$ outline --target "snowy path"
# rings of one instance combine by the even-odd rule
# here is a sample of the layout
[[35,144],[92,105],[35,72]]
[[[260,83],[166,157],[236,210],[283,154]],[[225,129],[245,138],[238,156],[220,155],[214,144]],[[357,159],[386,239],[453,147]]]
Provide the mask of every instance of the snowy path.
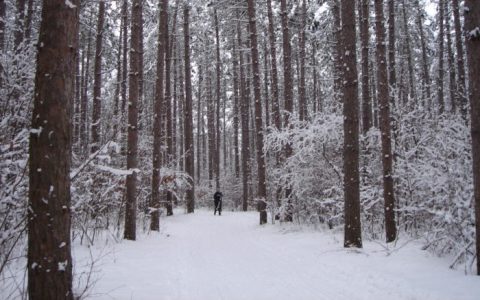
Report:
[[[123,241],[103,259],[100,266],[101,276],[92,293],[93,299],[191,299],[195,300],[236,299],[397,299],[421,300],[480,299],[480,277],[464,275],[460,272],[449,270],[447,262],[418,249],[418,245],[408,245],[388,257],[379,244],[366,243],[363,251],[347,251],[342,248],[341,235],[296,229],[290,225],[284,228],[278,225],[257,226],[258,217],[257,213],[226,212],[220,217],[215,217],[209,212],[200,211],[192,215],[179,214],[162,220],[162,232],[141,237],[137,242]],[[77,256],[82,256],[82,249],[76,247]]]

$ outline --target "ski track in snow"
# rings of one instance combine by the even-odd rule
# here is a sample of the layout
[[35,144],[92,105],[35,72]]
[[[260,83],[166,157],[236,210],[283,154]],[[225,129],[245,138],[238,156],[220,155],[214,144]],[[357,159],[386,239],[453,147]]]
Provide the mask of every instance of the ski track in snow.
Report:
[[[220,217],[201,210],[189,215],[179,212],[174,216],[161,219],[161,232],[143,235],[136,241],[121,241],[100,262],[100,276],[91,292],[92,299],[156,299],[189,300],[306,299],[324,300],[331,299],[447,300],[480,299],[480,276],[465,276],[462,272],[448,269],[448,261],[434,257],[427,252],[419,250],[420,245],[412,243],[388,256],[382,247],[376,243],[364,242],[364,250],[344,250],[341,234],[303,229],[291,224],[258,226],[258,213],[252,212],[226,212]],[[74,253],[78,260],[86,256],[86,249],[77,245]]]

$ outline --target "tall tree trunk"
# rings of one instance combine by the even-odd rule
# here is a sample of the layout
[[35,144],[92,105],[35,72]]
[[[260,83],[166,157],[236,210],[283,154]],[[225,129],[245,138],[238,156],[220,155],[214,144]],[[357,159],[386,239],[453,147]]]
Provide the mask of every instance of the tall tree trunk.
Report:
[[155,90],[155,94],[153,126],[153,136],[152,181],[151,202],[149,206],[152,210],[151,215],[150,230],[155,231],[159,231],[160,205],[160,189],[161,149],[162,131],[162,127],[164,119],[162,117],[162,107],[164,104],[164,72],[166,47],[165,42],[168,28],[167,27],[168,22],[167,18],[168,0],[162,0],[159,4],[159,20],[157,50],[157,64]]
[[[241,148],[242,164],[242,207],[243,211],[247,211],[248,207],[248,188],[251,175],[250,164],[250,151],[249,142],[250,138],[249,129],[249,94],[247,91],[247,86],[245,78],[245,74],[243,53],[239,51],[239,58],[240,66],[239,64],[240,84],[240,97],[241,105],[240,103],[241,115],[241,133],[242,135],[241,140],[242,150]],[[239,20],[237,23],[237,38],[239,49],[243,46],[240,22]]]
[[[423,20],[424,13],[422,8],[420,7],[419,0],[415,0],[415,4],[417,9],[417,16],[416,20],[418,29],[420,33],[420,38],[422,53],[422,63],[423,75],[422,73],[423,78],[422,82],[424,93],[426,94],[426,98],[431,99],[430,81],[429,64],[427,56],[426,38],[425,37],[423,25],[424,21]],[[423,99],[425,98],[425,94],[424,95]]]
[[333,31],[335,43],[334,50],[334,89],[336,98],[340,104],[343,100],[343,94],[342,96],[343,89],[342,84],[343,60],[342,29],[340,9],[340,0],[332,0],[332,12],[334,20],[334,33]]
[[417,101],[414,82],[414,72],[412,59],[410,35],[408,28],[408,24],[406,8],[405,0],[403,0],[403,7],[402,5],[403,11],[404,30],[405,36],[406,50],[408,67],[409,79],[409,98],[414,101],[413,102],[413,103],[417,103]]
[[[282,29],[283,51],[284,73],[284,112],[283,124],[286,129],[290,126],[290,117],[293,112],[293,84],[291,55],[292,55],[289,33],[287,5],[286,0],[281,0],[281,21]],[[292,221],[290,197],[292,187],[288,186],[285,189],[285,198],[287,198],[288,203],[287,212],[284,218],[287,221]],[[290,144],[287,144],[284,149],[284,154],[287,159],[292,155],[292,149]]]
[[438,66],[438,76],[437,85],[438,93],[437,98],[438,96],[439,113],[442,114],[444,113],[444,84],[444,2],[443,0],[439,0],[439,33],[438,37],[439,41],[439,50],[438,57],[439,61]]
[[463,49],[463,43],[462,36],[461,23],[459,9],[459,0],[452,0],[452,7],[454,15],[455,38],[455,42],[457,55],[458,77],[458,85],[457,102],[464,118],[467,118],[468,107],[467,106],[468,101],[466,93],[466,86],[465,63]]
[[265,38],[264,43],[264,52],[263,50],[264,56],[264,85],[265,113],[265,128],[268,128],[270,125],[270,115],[269,100],[270,96],[269,90],[269,86],[268,65],[268,54],[267,45],[267,41]]
[[[126,116],[127,90],[127,80],[128,76],[127,71],[128,48],[127,44],[128,38],[128,0],[123,0],[122,9],[123,33],[123,42],[122,40],[123,45],[122,66],[122,74],[121,93],[122,103],[121,110],[122,116]],[[124,128],[127,129],[126,125]]]
[[138,164],[137,160],[138,146],[138,112],[139,88],[139,74],[143,71],[140,64],[140,52],[139,48],[141,36],[141,28],[142,12],[143,8],[141,0],[133,0],[132,5],[131,36],[130,49],[130,62],[129,83],[128,119],[127,155],[127,169],[131,172],[126,179],[126,202],[125,225],[124,238],[130,240],[136,240],[136,219],[137,201],[136,197],[137,183],[136,169]]
[[271,86],[272,94],[272,106],[273,118],[275,126],[278,130],[281,126],[281,120],[279,100],[278,79],[278,75],[276,53],[276,42],[274,26],[273,14],[271,4],[271,0],[267,0],[268,24],[269,41],[270,51],[270,59],[272,82],[272,88]]
[[234,98],[233,117],[234,143],[233,141],[234,153],[234,159],[235,163],[234,170],[235,177],[238,178],[240,173],[240,164],[238,136],[239,136],[239,76],[238,55],[235,38],[234,36],[233,41],[233,54],[232,52],[233,57],[232,62],[233,60],[233,80]]
[[216,134],[215,149],[215,178],[217,192],[220,188],[220,146],[221,142],[220,133],[220,114],[221,92],[221,67],[220,50],[219,29],[217,11],[215,8],[214,13],[214,20],[216,43],[216,95],[215,118],[215,128]]
[[116,141],[117,139],[119,120],[119,114],[120,96],[122,77],[122,54],[123,26],[123,20],[122,18],[120,28],[120,32],[118,48],[117,57],[117,67],[116,65],[117,73],[114,96],[113,127],[113,140]]
[[191,77],[190,54],[190,49],[189,18],[189,4],[185,4],[184,9],[184,38],[185,48],[184,52],[185,74],[185,103],[184,112],[185,116],[184,120],[185,124],[184,126],[185,130],[185,172],[192,178],[191,187],[187,189],[186,199],[187,203],[187,213],[193,213],[195,205],[194,198],[195,185],[194,176],[195,178],[194,169],[194,154],[193,131],[192,108],[192,90]]
[[353,247],[362,248],[360,213],[359,165],[359,131],[358,108],[358,84],[356,60],[355,2],[350,0],[341,0],[341,7],[342,35],[345,71],[343,73],[343,100],[344,130],[344,148],[343,152],[344,160],[344,184],[345,206],[345,228],[344,247]]
[[91,153],[95,153],[99,148],[100,144],[101,118],[102,98],[101,100],[102,76],[102,55],[103,35],[105,15],[105,2],[100,0],[99,4],[98,17],[96,39],[95,61],[94,66],[94,76],[93,99],[93,109],[91,129],[91,135],[92,139],[91,144]]
[[392,169],[393,162],[391,146],[391,125],[389,102],[388,79],[386,60],[385,37],[385,32],[383,10],[383,0],[374,0],[375,4],[375,12],[376,18],[375,30],[377,39],[376,48],[377,72],[377,86],[380,115],[379,113],[379,122],[381,134],[382,154],[383,176],[383,188],[385,219],[386,242],[393,242],[396,238],[396,229],[394,209],[395,204],[393,178],[392,176],[393,168]]
[[[83,55],[86,63],[82,66],[83,76],[82,96],[81,103],[81,112],[80,135],[80,147],[82,155],[86,156],[88,152],[88,98],[88,88],[90,80],[90,76],[89,71],[90,67],[91,45],[91,41],[92,39],[90,31],[88,31],[87,42],[87,48]],[[91,16],[93,20],[93,12]],[[92,25],[93,21],[89,24]],[[83,58],[82,63],[83,65]]]
[[300,70],[299,87],[299,113],[300,111],[299,117],[301,121],[307,120],[307,112],[306,93],[306,89],[305,85],[306,85],[305,65],[306,31],[306,18],[307,13],[306,0],[302,0],[302,4],[300,36],[299,55]]
[[75,66],[77,50],[79,19],[78,8],[67,7],[63,0],[44,1],[39,38],[39,43],[43,45],[39,48],[35,82],[34,105],[32,117],[29,151],[29,173],[28,234],[28,295],[30,299],[73,299],[72,284],[72,264],[70,231],[71,225],[70,202],[70,174],[71,146],[70,107],[74,96]]
[[[166,123],[166,130],[167,152],[167,161],[170,162],[174,158],[175,152],[175,147],[173,141],[173,125],[172,114],[171,79],[171,62],[172,58],[173,46],[176,42],[175,37],[177,22],[178,4],[178,0],[173,15],[172,25],[172,29],[171,34],[169,34],[167,21],[167,33],[165,37],[165,46],[167,51],[165,61],[165,97]],[[166,208],[167,212],[167,216],[173,215],[173,207],[172,202],[174,199],[174,195],[171,191],[167,191]],[[175,71],[175,65],[174,68]]]
[[196,183],[200,185],[200,180],[201,172],[200,174],[201,164],[201,136],[202,122],[203,114],[202,103],[203,105],[202,99],[202,95],[203,73],[203,65],[201,62],[199,65],[198,89],[197,98],[197,134],[196,149],[197,147],[196,156],[197,156],[196,161]]
[[471,124],[472,146],[473,170],[474,194],[475,201],[476,247],[477,275],[480,275],[480,79],[480,50],[480,8],[477,1],[473,0],[465,0],[465,7],[465,20],[466,44],[468,64],[469,88],[468,96],[470,100],[471,108]]
[[449,78],[449,91],[450,97],[451,113],[455,114],[457,110],[456,93],[457,88],[456,81],[456,75],[454,61],[454,56],[452,44],[451,30],[450,19],[450,7],[449,2],[445,2],[446,6],[445,5],[446,13],[445,24],[445,28],[447,39],[447,47]]
[[212,93],[212,73],[207,71],[207,111],[208,133],[208,161],[209,179],[209,183],[211,187],[214,177],[215,150],[215,132],[214,117],[215,119],[214,111],[214,107],[215,107],[213,98]]
[[388,0],[388,9],[389,13],[388,24],[388,77],[390,89],[390,103],[395,106],[395,97],[397,92],[396,73],[395,43],[396,40],[395,35],[395,0]]
[[261,91],[261,87],[259,65],[259,58],[256,25],[255,0],[248,0],[248,13],[249,19],[250,41],[252,58],[253,78],[254,89],[255,111],[256,141],[257,166],[258,186],[257,194],[258,208],[260,215],[260,225],[267,223],[266,200],[266,179],[265,160],[263,148],[263,141],[264,137],[263,135],[262,114]]
[[369,8],[370,0],[361,0],[361,14],[360,33],[362,49],[361,51],[362,79],[361,78],[362,86],[362,124],[363,134],[365,134],[369,131],[372,126],[372,114],[370,94],[369,77]]

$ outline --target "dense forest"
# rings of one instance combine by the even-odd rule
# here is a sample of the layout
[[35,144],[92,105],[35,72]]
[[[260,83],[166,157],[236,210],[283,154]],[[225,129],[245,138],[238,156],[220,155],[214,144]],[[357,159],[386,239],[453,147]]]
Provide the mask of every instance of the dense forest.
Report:
[[94,244],[102,232],[109,232],[118,239],[135,240],[138,232],[161,230],[162,219],[179,212],[192,213],[198,208],[211,207],[214,191],[223,191],[225,209],[259,211],[259,224],[285,222],[344,229],[344,247],[361,248],[364,239],[390,243],[402,236],[422,241],[425,251],[455,257],[450,266],[480,275],[480,2],[473,0],[261,0],[144,1],[140,0],[0,0],[0,282],[7,277],[9,266],[25,259],[30,299],[73,299],[71,243]]

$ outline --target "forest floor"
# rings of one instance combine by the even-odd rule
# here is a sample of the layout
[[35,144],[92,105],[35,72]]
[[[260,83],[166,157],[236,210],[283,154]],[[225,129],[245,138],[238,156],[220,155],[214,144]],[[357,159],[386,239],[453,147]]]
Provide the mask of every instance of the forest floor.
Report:
[[97,258],[92,279],[95,284],[88,293],[88,299],[181,299],[206,300],[223,299],[227,300],[244,299],[396,299],[443,300],[480,299],[480,276],[466,275],[461,271],[448,269],[451,258],[439,258],[421,249],[419,242],[399,241],[396,246],[388,248],[382,243],[365,241],[363,250],[347,250],[343,248],[343,240],[341,232],[301,227],[292,224],[258,225],[258,214],[254,212],[224,212],[222,216],[213,216],[213,212],[199,210],[189,216],[178,210],[176,215],[161,220],[161,232],[142,235],[135,241],[124,241],[106,246],[95,245],[90,252],[85,246],[75,245],[73,254],[77,262],[75,274],[86,270],[90,255]]

